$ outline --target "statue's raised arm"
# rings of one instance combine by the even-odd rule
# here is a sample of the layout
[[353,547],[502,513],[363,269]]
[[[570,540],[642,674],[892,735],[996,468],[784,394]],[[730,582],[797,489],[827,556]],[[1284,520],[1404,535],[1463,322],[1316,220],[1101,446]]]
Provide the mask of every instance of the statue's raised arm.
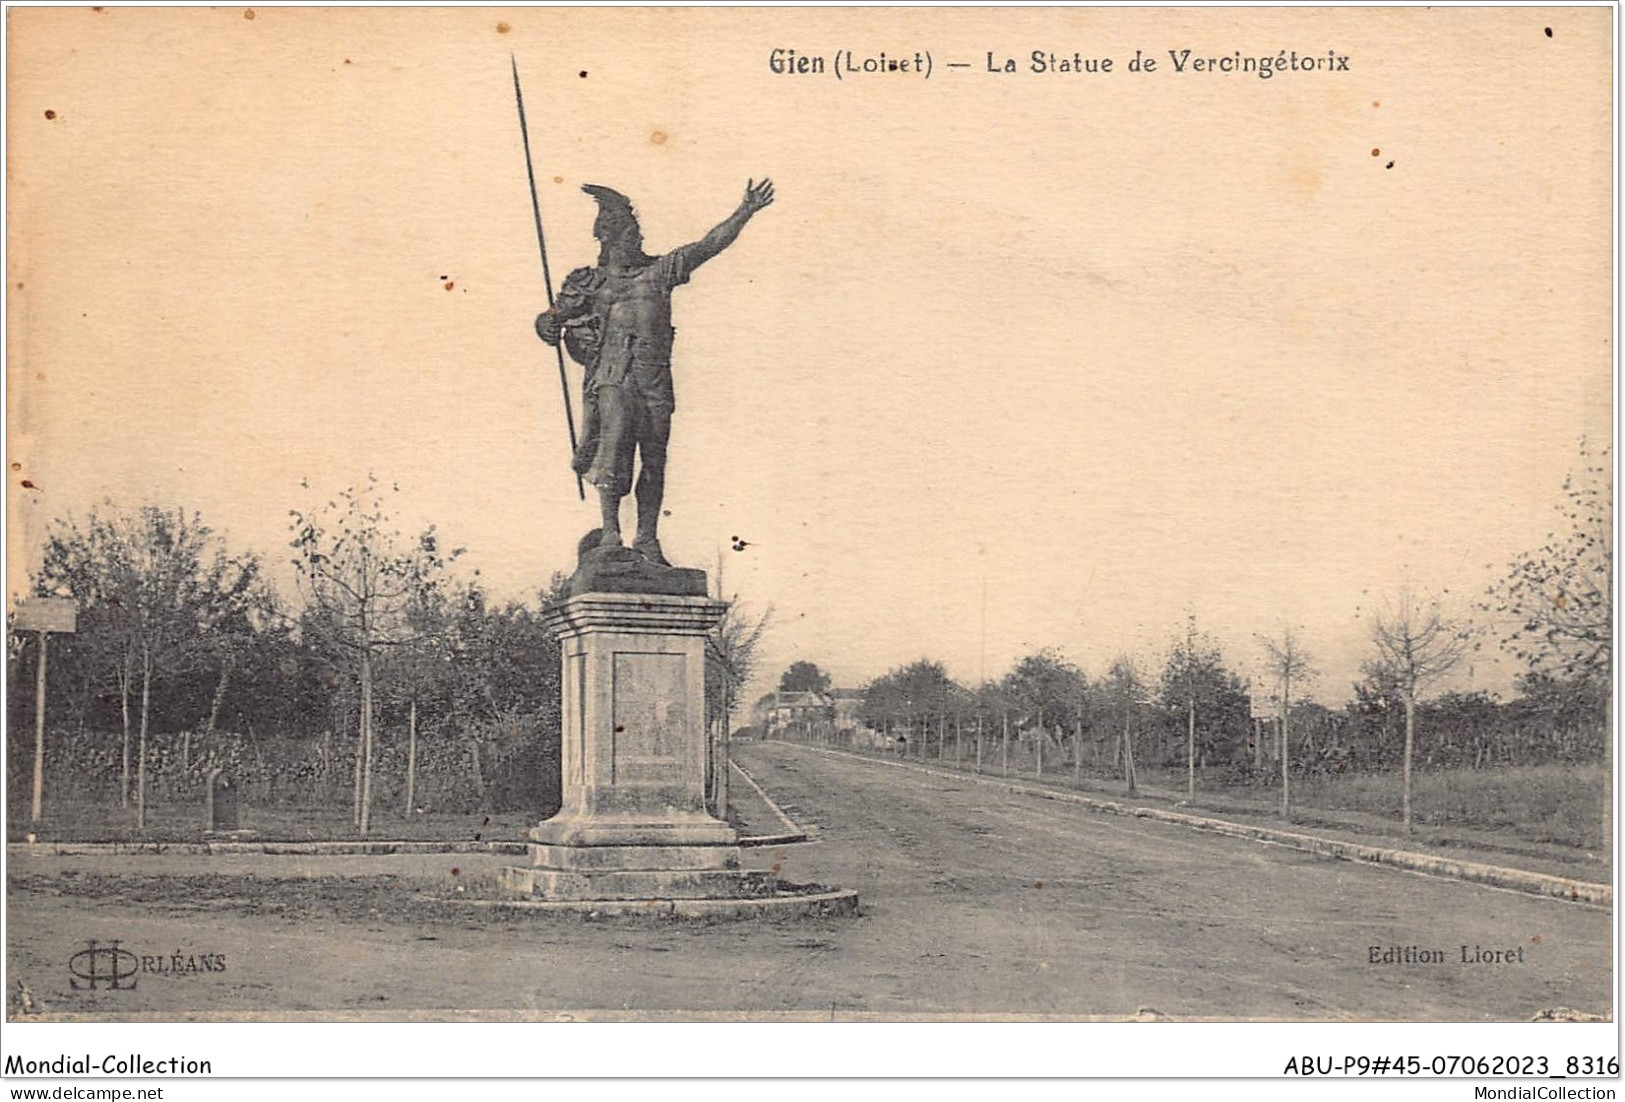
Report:
[[756,213],[772,203],[774,199],[773,181],[764,178],[759,184],[752,180],[747,182],[744,196],[736,210],[698,241],[682,248],[687,254],[687,266],[690,270],[717,255],[735,240],[744,226]]

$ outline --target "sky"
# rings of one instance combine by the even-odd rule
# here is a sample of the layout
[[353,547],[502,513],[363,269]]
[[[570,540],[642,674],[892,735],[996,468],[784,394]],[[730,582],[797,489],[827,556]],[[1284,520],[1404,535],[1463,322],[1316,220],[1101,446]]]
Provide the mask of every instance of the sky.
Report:
[[[1191,615],[1244,674],[1261,669],[1259,639],[1292,627],[1316,660],[1315,697],[1340,703],[1369,649],[1371,611],[1406,587],[1471,605],[1514,556],[1545,541],[1582,441],[1612,438],[1611,14],[1608,9],[543,10],[104,9],[8,11],[8,586],[21,592],[50,523],[105,503],[182,505],[286,574],[288,515],[373,472],[392,485],[403,528],[435,523],[498,597],[532,598],[597,520],[574,490],[556,362],[531,327],[545,301],[509,60],[521,71],[554,282],[596,255],[584,182],[613,185],[637,203],[650,252],[695,240],[734,209],[749,179],[773,178],[779,198],[674,296],[676,402],[663,541],[672,562],[708,569],[752,613],[773,610],[758,689],[799,658],[852,686],[922,656],[971,684],[1046,646],[1098,674],[1123,653],[1153,672]],[[1176,71],[1170,49],[1202,57],[1344,56],[1347,72]],[[834,74],[838,50],[857,57],[931,55],[932,73]],[[1032,51],[1115,60],[1112,73],[1032,72]],[[1506,693],[1513,670],[1482,653],[1458,685]],[[775,47],[826,60],[823,74],[774,74]],[[1135,50],[1163,60],[1154,74],[1127,70]]]

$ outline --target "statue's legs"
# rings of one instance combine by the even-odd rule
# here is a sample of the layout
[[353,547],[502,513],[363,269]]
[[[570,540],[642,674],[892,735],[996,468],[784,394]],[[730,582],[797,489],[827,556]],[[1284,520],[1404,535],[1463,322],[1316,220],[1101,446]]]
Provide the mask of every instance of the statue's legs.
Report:
[[609,488],[600,487],[598,491],[601,511],[601,534],[599,546],[621,546],[623,541],[619,523],[619,507],[622,495]]
[[619,547],[623,542],[619,521],[619,502],[631,489],[633,456],[637,441],[638,398],[620,386],[605,386],[597,390],[596,448],[584,478],[598,488],[602,520],[600,546]]
[[620,546],[622,542],[619,514],[620,501],[632,487],[632,469],[635,451],[641,468],[636,485],[637,529],[632,548],[656,566],[669,566],[659,545],[657,531],[663,501],[666,462],[672,412],[669,402],[651,401],[628,387],[608,386],[598,390],[598,445],[586,478],[598,487],[602,517],[601,546]]
[[580,476],[587,476],[597,455],[601,432],[601,421],[598,396],[596,389],[583,389],[583,422],[581,436],[571,464],[573,471]]
[[672,413],[671,407],[662,402],[640,402],[639,435],[640,471],[636,486],[637,527],[633,548],[655,565],[668,566],[657,538],[658,523],[663,502],[665,472]]

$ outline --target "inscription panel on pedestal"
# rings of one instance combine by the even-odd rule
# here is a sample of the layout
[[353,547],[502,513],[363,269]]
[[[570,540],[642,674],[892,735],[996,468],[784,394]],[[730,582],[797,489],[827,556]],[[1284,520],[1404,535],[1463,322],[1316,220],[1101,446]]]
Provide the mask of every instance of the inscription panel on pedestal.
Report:
[[682,784],[685,780],[693,724],[699,703],[689,701],[687,658],[684,654],[617,651],[613,656],[613,722],[611,776],[613,784]]

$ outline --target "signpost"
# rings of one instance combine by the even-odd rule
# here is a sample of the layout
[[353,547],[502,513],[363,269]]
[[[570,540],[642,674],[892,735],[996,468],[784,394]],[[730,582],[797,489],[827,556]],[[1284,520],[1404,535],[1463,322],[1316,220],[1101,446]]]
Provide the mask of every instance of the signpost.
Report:
[[38,634],[39,649],[36,684],[36,733],[30,822],[38,824],[42,813],[47,651],[47,633],[72,634],[76,629],[77,606],[73,600],[64,598],[36,597],[23,600],[15,609],[13,627],[17,631],[32,631]]

